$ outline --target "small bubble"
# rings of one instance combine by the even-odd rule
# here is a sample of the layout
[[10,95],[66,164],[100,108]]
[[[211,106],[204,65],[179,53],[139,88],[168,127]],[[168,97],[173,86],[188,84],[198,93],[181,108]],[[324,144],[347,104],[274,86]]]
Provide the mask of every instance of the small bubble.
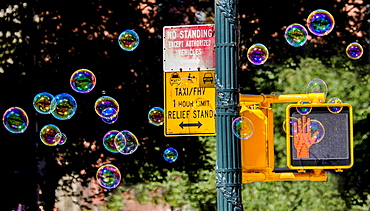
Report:
[[29,122],[28,116],[24,110],[18,107],[11,107],[4,112],[3,119],[3,124],[4,126],[9,132],[17,134],[22,133],[27,129]]
[[55,97],[51,94],[47,92],[43,92],[36,95],[33,100],[33,105],[36,111],[42,114],[49,114],[54,111],[55,107],[53,107],[52,108],[51,103],[54,98]]
[[324,93],[325,98],[326,98],[328,91],[327,85],[326,84],[322,79],[316,78],[312,80],[308,83],[308,84],[306,88],[306,94],[313,93]]
[[131,132],[126,130],[123,130],[117,134],[114,141],[116,146],[116,148],[120,153],[125,155],[129,155],[133,153],[137,150],[139,144],[138,141],[137,137]]
[[96,83],[96,78],[94,74],[94,73],[89,70],[85,69],[79,69],[72,74],[70,81],[70,85],[74,91],[78,92],[79,93],[87,93],[89,92],[95,87]]
[[111,164],[106,164],[102,166],[97,170],[96,177],[98,184],[104,188],[108,189],[112,189],[118,186],[121,180],[121,174],[118,168],[115,166]]
[[54,112],[53,110],[52,114],[56,119],[61,120],[67,120],[71,118],[75,113],[77,109],[77,103],[75,99],[69,94],[65,93],[63,93],[55,96],[51,103],[51,108],[55,107]]
[[254,127],[252,122],[249,118],[245,117],[237,117],[232,123],[232,130],[234,135],[240,139],[246,139],[250,138],[253,134],[254,130]]
[[[307,115],[312,111],[312,107],[296,107],[297,112],[302,115]],[[300,102],[300,104],[310,104],[307,102]]]
[[349,44],[346,49],[346,54],[349,58],[354,59],[359,59],[363,54],[363,50],[362,46],[359,43],[353,42]]
[[138,34],[135,31],[131,30],[125,30],[119,35],[118,39],[119,45],[123,50],[127,51],[131,51],[135,50],[138,46],[140,41]]
[[153,107],[148,113],[148,118],[150,123],[156,126],[158,126],[163,125],[164,121],[164,110],[162,108],[158,107]]
[[294,24],[289,25],[285,31],[285,32],[284,36],[287,42],[292,46],[297,47],[301,46],[305,44],[307,40],[308,33],[304,26],[296,23]]
[[330,33],[334,27],[335,23],[333,16],[327,11],[325,10],[319,9],[314,11],[308,16],[307,21],[308,28],[311,33],[318,36],[322,36],[326,35]]
[[99,98],[98,98],[96,102],[95,103],[95,110],[98,115],[103,118],[112,118],[117,115],[118,115],[119,109],[119,105],[117,101],[113,98],[108,96],[103,96]]
[[333,97],[329,99],[327,103],[333,104],[337,106],[328,106],[328,110],[332,113],[340,113],[342,110],[343,106],[342,105],[341,106],[342,102],[339,98],[335,97]]
[[267,60],[269,55],[268,50],[264,45],[260,43],[255,43],[257,44],[254,44],[248,49],[247,54],[248,59],[252,64],[256,65],[260,65],[264,64]]
[[176,149],[169,147],[171,148],[166,148],[168,149],[164,150],[163,154],[164,160],[170,163],[172,163],[176,161],[178,157],[178,153]]
[[48,146],[54,146],[58,144],[58,139],[55,138],[57,134],[61,133],[60,129],[55,125],[53,124],[47,124],[49,125],[45,125],[40,131],[40,138],[42,142],[43,143]]
[[62,145],[66,143],[67,139],[67,136],[63,133],[57,133],[54,138],[56,140],[53,140],[57,143],[59,144],[57,145]]

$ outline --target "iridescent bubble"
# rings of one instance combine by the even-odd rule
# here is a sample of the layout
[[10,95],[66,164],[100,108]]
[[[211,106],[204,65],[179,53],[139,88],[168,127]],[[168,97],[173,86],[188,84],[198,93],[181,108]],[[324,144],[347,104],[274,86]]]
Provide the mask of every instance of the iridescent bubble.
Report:
[[17,134],[22,133],[27,129],[29,122],[28,117],[25,111],[22,109],[18,107],[12,107],[8,109],[7,109],[4,114],[3,117],[3,124],[4,126],[9,132]]
[[104,123],[111,124],[115,123],[118,119],[118,114],[110,118],[105,118],[101,117],[101,118]]
[[169,147],[171,148],[167,148],[163,153],[164,160],[170,163],[172,163],[176,161],[178,157],[178,153],[176,149]]
[[[290,137],[293,137],[294,133],[294,132],[298,132],[294,130],[294,124],[298,124],[298,118],[294,117],[290,117],[289,120],[288,125],[289,123],[289,133]],[[283,125],[283,129],[285,133],[287,133],[287,129],[286,120],[284,120]]]
[[309,31],[315,35],[319,36],[323,36],[329,34],[332,30],[334,28],[335,22],[333,17],[328,11],[320,9],[314,11],[308,16],[307,21]]
[[118,38],[118,42],[121,48],[126,51],[132,51],[136,49],[139,44],[140,40],[138,35],[135,31],[131,30],[125,30],[120,34]]
[[248,49],[247,54],[248,59],[252,64],[256,65],[260,65],[264,64],[267,60],[269,55],[268,49],[262,44],[261,43],[258,43],[254,44]]
[[154,107],[149,111],[148,116],[149,122],[154,125],[157,126],[163,125],[164,121],[164,110],[162,108],[158,107]]
[[346,49],[346,54],[349,58],[354,59],[359,59],[363,54],[363,50],[362,46],[359,43],[353,42],[349,44]]
[[51,94],[47,92],[43,92],[36,95],[33,100],[33,105],[37,112],[38,112],[42,114],[49,114],[56,108],[51,106],[52,105],[51,103],[54,98],[55,97]]
[[328,106],[328,110],[332,113],[340,113],[342,110],[343,106],[342,105],[341,106],[342,102],[339,98],[335,97],[333,97],[329,99],[327,103],[334,104],[337,106]]
[[254,127],[252,122],[249,118],[245,117],[237,117],[232,123],[232,130],[234,135],[240,139],[246,139],[250,138],[253,134],[254,130]]
[[[119,152],[116,147],[115,142],[115,138],[120,131],[116,130],[110,130],[104,135],[103,140],[103,145],[108,151],[113,153],[117,153]],[[120,144],[119,148],[124,148],[125,144],[125,140],[120,140]]]
[[62,145],[66,143],[67,139],[67,136],[63,133],[57,133],[54,138],[56,140],[53,140],[57,143],[59,144],[57,145]]
[[121,174],[118,168],[115,166],[111,164],[106,164],[102,166],[97,170],[96,177],[98,184],[104,188],[108,189],[112,189],[118,186],[121,180]]
[[326,97],[328,92],[328,89],[326,84],[323,80],[318,78],[315,78],[309,82],[306,88],[306,94],[313,93],[324,93],[325,98]]
[[126,130],[123,130],[117,134],[114,141],[115,143],[116,148],[120,153],[125,155],[129,155],[133,153],[137,150],[138,146],[139,145],[138,140],[135,135],[131,132]]
[[70,81],[70,85],[74,91],[78,92],[79,93],[87,93],[89,92],[95,87],[96,83],[96,78],[94,74],[94,73],[87,69],[79,69],[72,74]]
[[319,142],[324,138],[325,134],[325,129],[323,125],[319,120],[311,119],[310,122],[310,127],[309,125],[310,133],[311,133],[310,137],[314,137],[316,138],[314,143],[318,143]]
[[108,96],[103,96],[99,98],[98,98],[96,102],[95,103],[95,110],[98,115],[103,118],[112,118],[118,114],[119,110],[119,105],[117,101],[113,98]]
[[49,125],[45,125],[40,131],[40,138],[42,142],[43,143],[48,146],[54,146],[58,144],[60,140],[58,141],[59,140],[55,138],[57,134],[61,133],[60,129],[55,125],[53,124],[47,124]]
[[[296,107],[297,112],[302,115],[307,115],[312,111],[312,107]],[[300,102],[300,104],[310,104],[307,102]]]
[[53,110],[52,114],[56,119],[63,120],[67,120],[71,118],[75,113],[77,109],[77,103],[75,99],[69,94],[65,93],[61,93],[61,94],[56,95],[52,101],[51,106],[51,107],[55,107],[54,112]]
[[290,25],[289,25],[285,31],[285,32],[284,36],[286,40],[291,46],[298,47],[303,45],[306,43],[308,35],[308,33],[304,26],[303,26],[299,24],[295,23]]

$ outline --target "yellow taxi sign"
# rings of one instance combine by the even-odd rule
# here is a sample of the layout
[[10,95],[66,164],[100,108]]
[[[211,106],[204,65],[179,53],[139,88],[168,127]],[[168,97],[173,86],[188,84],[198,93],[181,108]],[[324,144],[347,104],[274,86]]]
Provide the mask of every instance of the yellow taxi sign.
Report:
[[184,72],[164,72],[164,88],[165,104],[164,102],[165,118],[164,124],[165,132],[165,136],[213,136],[216,134],[215,115],[215,90],[214,86],[215,80],[214,71],[188,71]]

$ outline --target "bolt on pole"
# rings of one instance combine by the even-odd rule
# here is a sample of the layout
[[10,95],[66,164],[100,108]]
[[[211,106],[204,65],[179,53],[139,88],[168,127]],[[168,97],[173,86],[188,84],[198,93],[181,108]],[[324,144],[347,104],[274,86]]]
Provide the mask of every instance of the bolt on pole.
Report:
[[236,0],[215,0],[215,7],[216,53],[216,85],[216,134],[217,149],[216,172],[217,202],[217,210],[224,211],[243,210],[242,204],[241,183],[242,172],[241,171],[241,144],[239,139],[232,133],[232,123],[235,118],[239,116],[239,91],[237,59],[238,33],[238,25],[236,8]]

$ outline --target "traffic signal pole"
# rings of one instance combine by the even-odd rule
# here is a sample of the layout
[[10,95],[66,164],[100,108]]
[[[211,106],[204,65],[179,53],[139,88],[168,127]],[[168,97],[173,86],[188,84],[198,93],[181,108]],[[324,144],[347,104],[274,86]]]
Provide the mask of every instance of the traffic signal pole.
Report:
[[241,162],[241,144],[239,139],[233,134],[231,125],[234,119],[239,116],[239,99],[237,71],[237,48],[238,44],[237,40],[238,26],[236,8],[236,0],[215,0],[215,8],[216,66],[215,74],[216,78],[215,89],[216,87],[216,135],[217,149],[216,172],[217,202],[217,210],[222,211],[243,210],[242,203],[241,185],[242,181]]

